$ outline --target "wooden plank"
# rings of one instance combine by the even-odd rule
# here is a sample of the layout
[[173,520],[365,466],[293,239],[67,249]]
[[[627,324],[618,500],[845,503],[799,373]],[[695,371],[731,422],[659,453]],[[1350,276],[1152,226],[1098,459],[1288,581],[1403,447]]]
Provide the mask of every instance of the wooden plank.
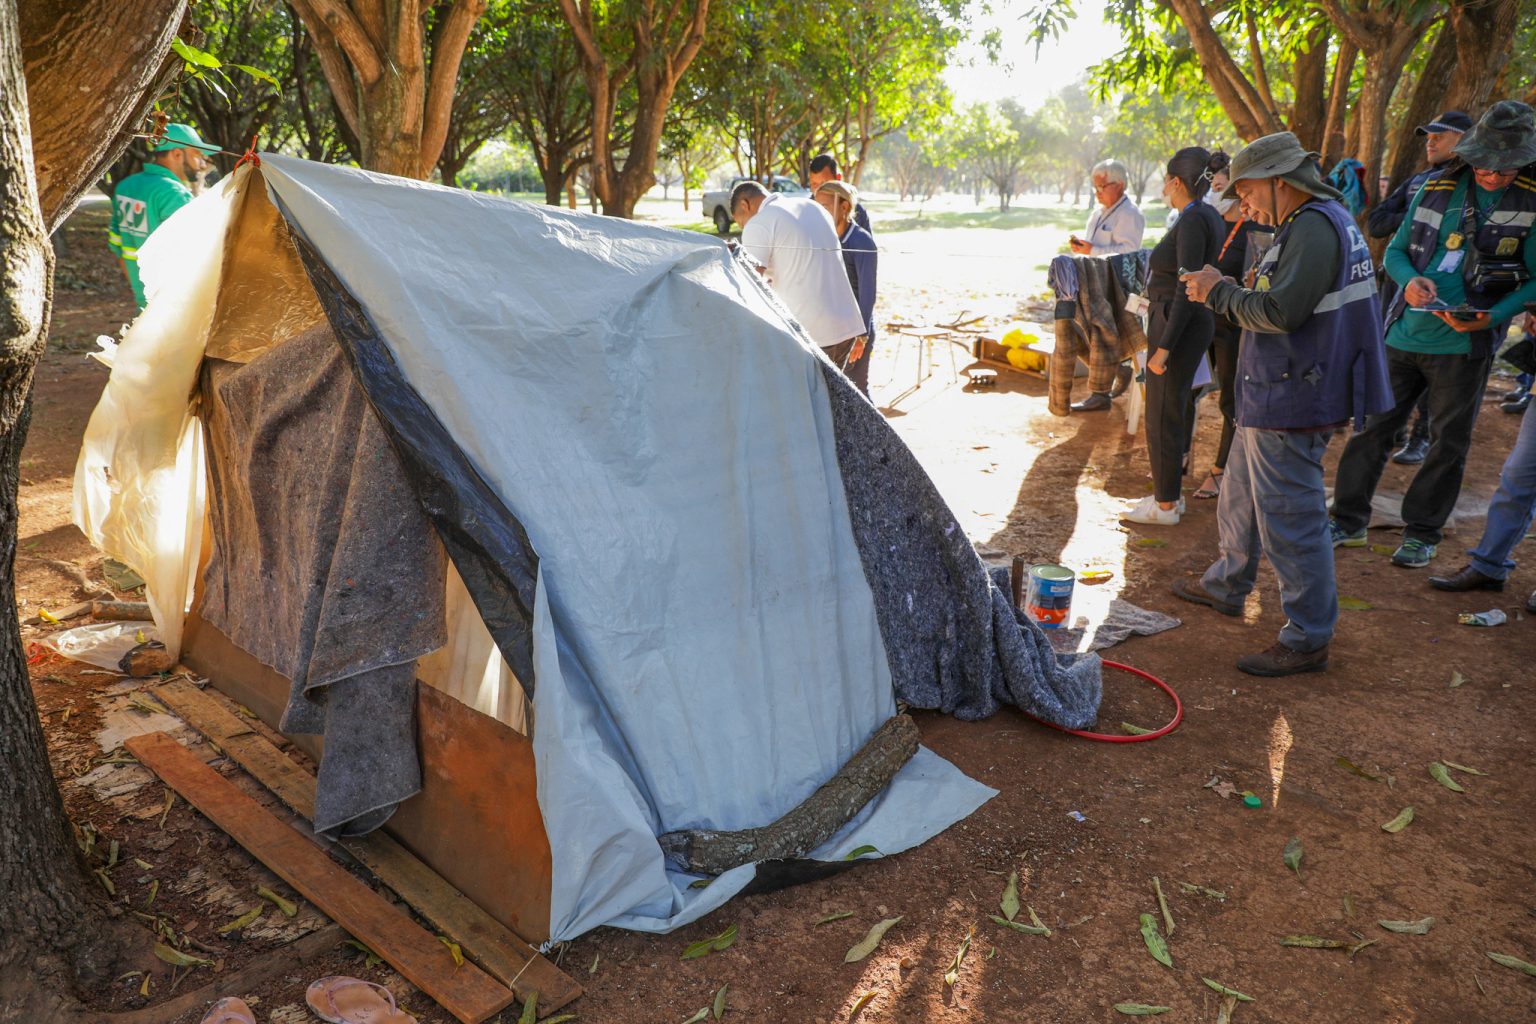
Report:
[[[512,988],[521,1002],[537,991],[539,1016],[551,1014],[579,998],[583,990],[571,977],[534,951],[533,945],[516,934],[454,888],[426,864],[386,834],[377,831],[367,836],[343,838],[339,843],[434,926],[459,943],[468,957],[504,984]],[[175,680],[157,687],[154,695],[221,749],[297,813],[312,819],[315,779],[252,729],[249,723],[229,710],[216,698],[184,680]]]
[[162,731],[129,738],[124,746],[169,786],[349,933],[355,936],[463,1024],[480,1024],[514,1002],[515,993],[471,964],[456,965],[445,945],[311,844],[301,833],[284,823]]

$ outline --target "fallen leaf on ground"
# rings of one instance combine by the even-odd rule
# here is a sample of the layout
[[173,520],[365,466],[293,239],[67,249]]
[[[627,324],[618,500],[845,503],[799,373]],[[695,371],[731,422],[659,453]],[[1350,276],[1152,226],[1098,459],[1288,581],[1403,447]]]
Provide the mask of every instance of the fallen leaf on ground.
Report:
[[1232,1018],[1235,1013],[1238,1001],[1234,996],[1225,996],[1219,1006],[1215,1024],[1231,1024]]
[[456,968],[464,965],[465,959],[460,945],[446,936],[439,935],[438,939],[446,947],[452,958]]
[[285,916],[291,918],[297,915],[297,905],[265,887],[258,887],[256,891],[257,895],[273,903]]
[[1381,826],[1383,830],[1394,834],[1399,832],[1414,820],[1414,811],[1412,806],[1404,807],[1395,818]]
[[988,915],[990,920],[998,924],[1026,934],[1046,936],[1050,934],[1049,929],[1042,926],[1027,925],[1021,922],[1009,920],[998,915]]
[[699,1024],[709,1019],[710,1007],[706,1006],[699,1009],[696,1013],[685,1020],[681,1024]]
[[1143,913],[1140,917],[1140,930],[1148,952],[1159,962],[1168,967],[1173,967],[1173,963],[1165,940],[1158,930],[1156,920],[1151,914]]
[[1372,603],[1358,598],[1347,596],[1340,596],[1338,599],[1338,605],[1341,610],[1360,611],[1371,610],[1375,607]]
[[1468,774],[1476,776],[1487,776],[1487,773],[1474,768],[1448,761],[1444,761],[1443,764],[1448,768]]
[[874,951],[887,931],[903,918],[899,916],[880,921],[872,927],[863,940],[850,948],[845,956],[845,963],[851,963],[863,960]]
[[738,926],[734,923],[717,935],[688,945],[681,955],[681,959],[694,959],[702,957],[716,951],[722,951],[730,947],[737,938]]
[[1430,776],[1446,788],[1456,793],[1464,793],[1465,789],[1451,777],[1448,768],[1440,762],[1432,762],[1428,769]]
[[217,934],[222,935],[245,928],[258,920],[265,910],[265,905],[258,904],[237,918],[217,929]]
[[1252,1002],[1257,1001],[1252,997],[1241,993],[1207,977],[1202,976],[1201,981],[1218,994],[1232,997],[1244,1002]]
[[847,1020],[852,1021],[869,1002],[873,999],[875,992],[871,990],[865,992],[858,997],[851,1008]]
[[1458,671],[1453,671],[1448,688],[1459,688],[1466,680],[1463,674]]
[[1393,545],[1375,544],[1368,549],[1374,553],[1387,555],[1391,555],[1395,553],[1397,549]]
[[1211,789],[1224,799],[1228,798],[1238,792],[1235,785],[1214,775],[1211,780],[1206,783],[1203,788]]
[[1382,777],[1366,771],[1346,757],[1341,755],[1336,758],[1337,766],[1367,780],[1381,782],[1386,780]]
[[537,1024],[537,1003],[538,995],[537,991],[532,991],[525,1002],[518,1020],[518,1024]]
[[1495,962],[1503,966],[1520,971],[1528,975],[1536,976],[1536,965],[1510,955],[1495,953],[1490,951],[1486,955]]
[[957,982],[961,966],[969,948],[974,930],[970,929],[962,941],[949,967],[944,976],[944,984],[952,988]]
[[1009,877],[1000,902],[1000,908],[1004,917],[1011,922],[1015,919],[1020,909],[1020,904],[1017,892],[1018,877],[1017,872],[1012,872]]
[[1152,880],[1154,889],[1161,912],[1167,936],[1171,938],[1175,931],[1176,927],[1158,876],[1153,876]]
[[1127,722],[1122,722],[1120,726],[1123,732],[1130,736],[1146,735],[1153,731]]
[[715,1020],[721,1019],[725,1012],[727,1007],[727,995],[728,985],[722,985],[717,992],[712,1002],[711,1007],[712,1015]]
[[1289,840],[1284,849],[1283,858],[1285,865],[1293,870],[1299,878],[1300,874],[1299,868],[1303,855],[1303,845],[1298,836]]
[[1050,937],[1052,934],[1051,929],[1045,925],[1031,905],[1027,910],[1033,926],[1041,930],[1045,937]]
[[871,845],[864,845],[853,850],[843,857],[843,861],[849,861],[856,860],[867,854],[879,854],[880,851],[875,847]]
[[830,914],[823,917],[814,922],[813,927],[818,927],[825,924],[848,918],[854,916],[854,911],[844,911]]
[[212,966],[214,961],[190,955],[163,943],[156,943],[153,948],[156,957],[166,963],[177,967]]
[[1345,940],[1329,939],[1306,935],[1291,935],[1280,940],[1281,946],[1322,949],[1350,949],[1356,944]]
[[1416,921],[1405,921],[1383,920],[1378,921],[1379,926],[1389,931],[1401,934],[1408,934],[1423,935],[1428,933],[1436,921],[1433,917],[1426,917]]
[[1124,1002],[1115,1004],[1113,1008],[1120,1013],[1129,1016],[1150,1016],[1162,1014],[1170,1011],[1170,1007],[1136,1003]]
[[1186,882],[1179,882],[1180,886],[1186,894],[1198,894],[1220,901],[1224,901],[1227,897],[1225,892]]

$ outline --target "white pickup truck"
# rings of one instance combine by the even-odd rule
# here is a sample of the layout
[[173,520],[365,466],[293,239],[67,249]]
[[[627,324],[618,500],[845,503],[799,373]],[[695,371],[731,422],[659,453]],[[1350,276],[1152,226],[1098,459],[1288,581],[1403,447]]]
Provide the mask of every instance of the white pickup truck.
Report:
[[[753,179],[742,177],[732,178],[728,187],[722,191],[712,191],[704,193],[701,201],[704,214],[712,220],[719,234],[728,236],[733,220],[730,209],[730,199],[732,192],[739,183]],[[765,185],[771,193],[802,196],[810,196],[810,190],[800,184],[791,177],[775,175]]]

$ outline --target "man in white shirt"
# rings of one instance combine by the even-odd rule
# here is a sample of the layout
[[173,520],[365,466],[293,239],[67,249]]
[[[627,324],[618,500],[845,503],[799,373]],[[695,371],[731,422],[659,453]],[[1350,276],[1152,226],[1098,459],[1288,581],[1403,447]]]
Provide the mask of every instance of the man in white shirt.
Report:
[[1103,256],[1136,251],[1141,248],[1145,229],[1145,216],[1126,194],[1128,172],[1122,163],[1106,159],[1092,168],[1091,179],[1098,204],[1090,215],[1086,230],[1086,238],[1070,237],[1070,246],[1073,253],[1080,255]]
[[857,360],[863,351],[865,326],[846,273],[839,238],[827,211],[812,199],[770,193],[757,181],[739,183],[731,195],[731,215],[742,227],[742,246],[761,266],[776,295],[810,337],[839,368]]

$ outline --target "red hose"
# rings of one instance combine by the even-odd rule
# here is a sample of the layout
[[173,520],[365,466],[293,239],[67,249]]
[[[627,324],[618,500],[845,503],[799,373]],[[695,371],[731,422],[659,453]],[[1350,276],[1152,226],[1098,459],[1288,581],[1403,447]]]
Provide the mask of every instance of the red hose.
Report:
[[1030,717],[1053,729],[1086,739],[1115,743],[1130,743],[1154,740],[1170,733],[1181,723],[1183,715],[1182,703],[1173,689],[1161,679],[1134,667],[1103,659],[1103,665],[1130,673],[1149,681],[1165,692],[1173,701],[1175,712],[1171,721],[1154,731],[1138,735],[1105,734],[1065,728],[1031,715]]

